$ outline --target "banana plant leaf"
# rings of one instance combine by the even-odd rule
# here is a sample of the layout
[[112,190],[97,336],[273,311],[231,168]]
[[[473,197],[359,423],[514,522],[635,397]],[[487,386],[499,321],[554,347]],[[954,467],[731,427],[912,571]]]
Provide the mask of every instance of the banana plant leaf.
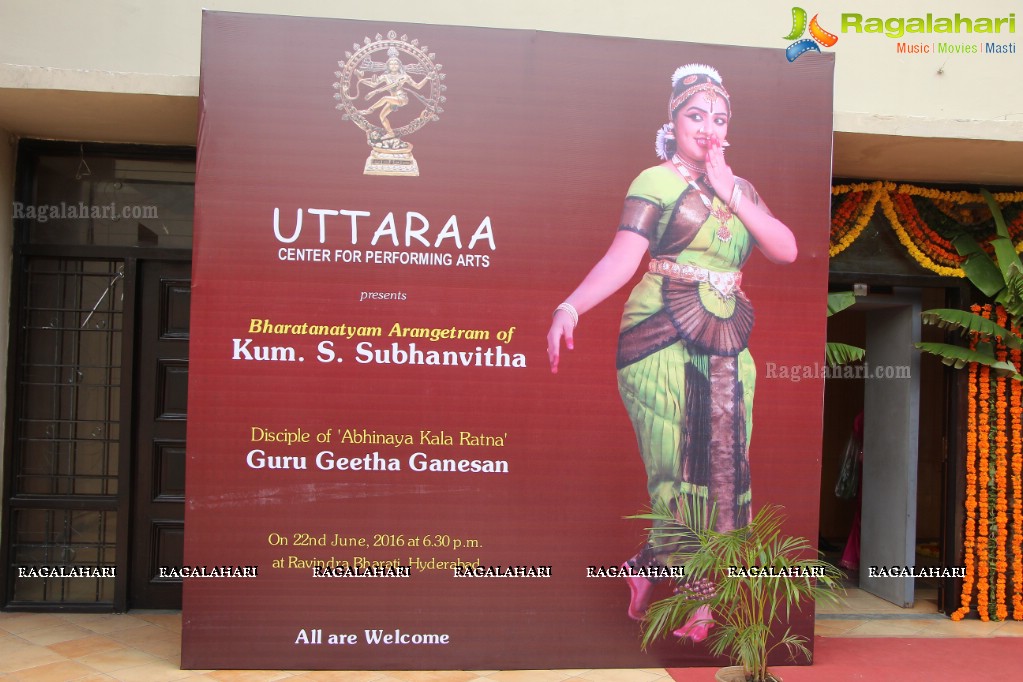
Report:
[[978,334],[985,337],[1001,337],[1003,344],[1014,349],[1023,349],[1023,340],[1012,332],[992,321],[971,312],[957,309],[933,309],[921,313],[922,321],[926,324],[939,326],[939,328],[953,330],[958,328],[964,335]]
[[[834,367],[862,360],[865,355],[865,349],[847,344],[836,342],[826,342],[826,366]],[[829,317],[855,304],[855,295],[851,292],[830,292],[828,296],[827,316]]]
[[949,344],[929,342],[919,342],[914,345],[922,351],[938,356],[944,364],[960,369],[968,364],[975,363],[988,366],[999,375],[1010,376],[1017,380],[1023,380],[1023,376],[1018,373],[1015,366],[1011,362],[997,360],[992,354]]
[[827,301],[828,305],[827,312],[827,316],[829,317],[855,304],[855,295],[851,292],[829,292]]
[[982,194],[986,200],[995,222],[997,235],[991,242],[994,249],[997,262],[1003,276],[1003,281],[1008,282],[1013,264],[1020,266],[1020,259],[1014,248],[1009,232],[1000,208],[991,193],[985,189],[980,189]]
[[[983,293],[1005,308],[1010,318],[1011,326],[1023,318],[1023,264],[1013,245],[1001,210],[990,191],[980,189],[995,222],[996,236],[990,241],[996,257],[991,258],[973,238],[967,235],[960,235],[953,240],[954,247],[965,259],[962,267],[970,281]],[[968,364],[977,363],[990,367],[996,372],[1023,381],[1023,377],[1012,363],[1000,361],[995,357],[990,340],[998,336],[1004,345],[1013,349],[1023,349],[1023,338],[992,321],[967,311],[951,309],[933,309],[922,313],[923,322],[945,329],[958,329],[965,335],[978,335],[982,341],[973,349],[948,344],[924,342],[915,344],[920,350],[940,357],[943,363],[959,369]]]
[[1023,315],[1023,265],[1017,266],[1014,264],[1010,269],[1010,273],[1006,283],[1006,287],[1001,296],[999,302],[1003,305],[1010,316],[1018,321]]
[[826,342],[826,363],[828,367],[835,367],[849,363],[857,362],[863,359],[865,355],[865,349],[847,344],[835,342]]
[[1005,287],[1005,279],[999,267],[971,236],[963,234],[953,239],[953,244],[959,254],[967,260],[961,265],[968,278],[982,293],[991,298],[998,296]]

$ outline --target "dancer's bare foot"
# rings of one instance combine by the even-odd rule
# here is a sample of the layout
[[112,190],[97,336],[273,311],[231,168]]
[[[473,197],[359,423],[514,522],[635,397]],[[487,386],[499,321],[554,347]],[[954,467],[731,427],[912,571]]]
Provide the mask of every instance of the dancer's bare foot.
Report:
[[[643,620],[650,602],[651,596],[653,591],[654,583],[645,577],[635,576],[627,576],[625,579],[630,590],[630,601],[628,609],[628,614],[631,619],[639,621]],[[631,568],[628,561],[621,566],[628,572]]]
[[712,614],[708,606],[701,606],[696,610],[691,618],[682,626],[672,633],[679,638],[687,638],[694,642],[700,642],[706,639],[709,633],[709,629],[714,625]]

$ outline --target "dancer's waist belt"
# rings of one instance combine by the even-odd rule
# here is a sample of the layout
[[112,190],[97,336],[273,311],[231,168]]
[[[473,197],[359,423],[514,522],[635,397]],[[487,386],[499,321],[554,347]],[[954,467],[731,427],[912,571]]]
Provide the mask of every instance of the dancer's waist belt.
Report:
[[672,279],[693,282],[707,282],[724,296],[729,297],[735,289],[740,288],[742,277],[742,271],[726,272],[719,272],[688,264],[681,264],[673,261],[660,259],[651,259],[648,264],[648,271],[655,274]]
[[[736,356],[746,348],[754,320],[752,305],[740,288],[741,272],[717,272],[691,265],[656,259],[648,264],[649,271],[663,277],[661,289],[663,308],[620,334],[617,365],[620,369],[678,341],[682,341],[691,352],[711,355]],[[722,300],[708,308],[705,298],[719,296]]]

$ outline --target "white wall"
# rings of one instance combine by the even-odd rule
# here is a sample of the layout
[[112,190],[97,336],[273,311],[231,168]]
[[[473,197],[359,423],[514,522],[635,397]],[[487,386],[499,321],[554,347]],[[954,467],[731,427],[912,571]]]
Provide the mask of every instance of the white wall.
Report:
[[[480,0],[391,0],[377,3],[329,0],[1,0],[0,5],[0,64],[43,67],[47,69],[0,69],[0,87],[56,88],[69,78],[83,89],[117,90],[163,94],[196,94],[202,9],[340,17],[388,22],[404,22],[484,26],[783,48],[791,25],[792,0],[721,0],[683,3],[676,0],[634,0],[628,3],[600,3],[589,0],[518,0],[509,3]],[[898,55],[895,40],[876,34],[840,33],[842,11],[880,17],[962,14],[969,17],[1004,17],[1023,6],[1007,0],[974,0],[970,3],[857,0],[821,9],[820,24],[840,37],[831,51],[836,54],[836,130],[858,133],[1012,140],[1023,140],[1023,88],[1015,87],[1023,73],[1023,55]],[[943,37],[955,42],[975,42],[984,35],[906,36],[909,40],[932,42]],[[992,36],[1002,42],[1016,42],[1016,34]],[[1023,14],[1020,10],[1018,31],[1023,32]],[[579,73],[580,78],[597,78],[597,74]]]

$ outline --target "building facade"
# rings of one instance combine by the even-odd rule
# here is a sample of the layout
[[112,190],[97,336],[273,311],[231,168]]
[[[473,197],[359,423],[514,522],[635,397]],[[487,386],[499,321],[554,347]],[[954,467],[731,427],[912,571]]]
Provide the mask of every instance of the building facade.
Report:
[[[426,4],[400,0],[382,5],[264,1],[146,3],[9,0],[0,5],[0,354],[6,396],[0,424],[4,502],[0,530],[4,603],[7,607],[121,609],[175,606],[180,584],[153,579],[152,566],[180,563],[187,375],[188,291],[202,9],[347,18],[384,25],[388,22],[465,25],[785,49],[794,7],[773,0],[752,6],[736,0],[696,7],[650,0],[623,9],[602,9],[580,0],[545,3],[527,0],[508,7],[451,0]],[[1021,72],[1011,3],[975,2],[967,19],[952,17],[953,33],[919,33],[944,11],[873,0],[819,14],[819,22],[839,39],[828,50],[835,52],[834,177],[962,186],[1019,187],[1023,184],[1023,93],[1013,86]],[[863,282],[890,297],[866,303],[851,330],[881,362],[881,350],[920,334],[914,313],[962,296],[962,283],[914,270],[892,241],[879,247],[889,256],[886,267],[868,255],[849,254],[832,271],[836,287]],[[919,424],[945,420],[958,388],[928,389],[947,381],[932,367],[893,398],[889,386],[861,387],[878,432],[897,434],[907,461],[927,447],[932,464],[955,450],[956,431],[922,433]],[[89,581],[17,575],[11,567],[26,562],[54,564],[85,560],[118,569]],[[956,536],[955,500],[943,493],[937,535]],[[883,423],[903,402],[917,407],[900,425]],[[956,477],[939,469],[928,481],[953,491]],[[857,402],[838,398],[835,421],[843,423]],[[916,470],[899,474],[913,484],[900,499],[917,499]],[[920,396],[941,393],[941,401],[920,403]],[[592,79],[599,92],[599,74],[580,73],[575,77]],[[892,356],[890,364],[913,362],[908,357]],[[902,532],[885,542],[910,542]]]

